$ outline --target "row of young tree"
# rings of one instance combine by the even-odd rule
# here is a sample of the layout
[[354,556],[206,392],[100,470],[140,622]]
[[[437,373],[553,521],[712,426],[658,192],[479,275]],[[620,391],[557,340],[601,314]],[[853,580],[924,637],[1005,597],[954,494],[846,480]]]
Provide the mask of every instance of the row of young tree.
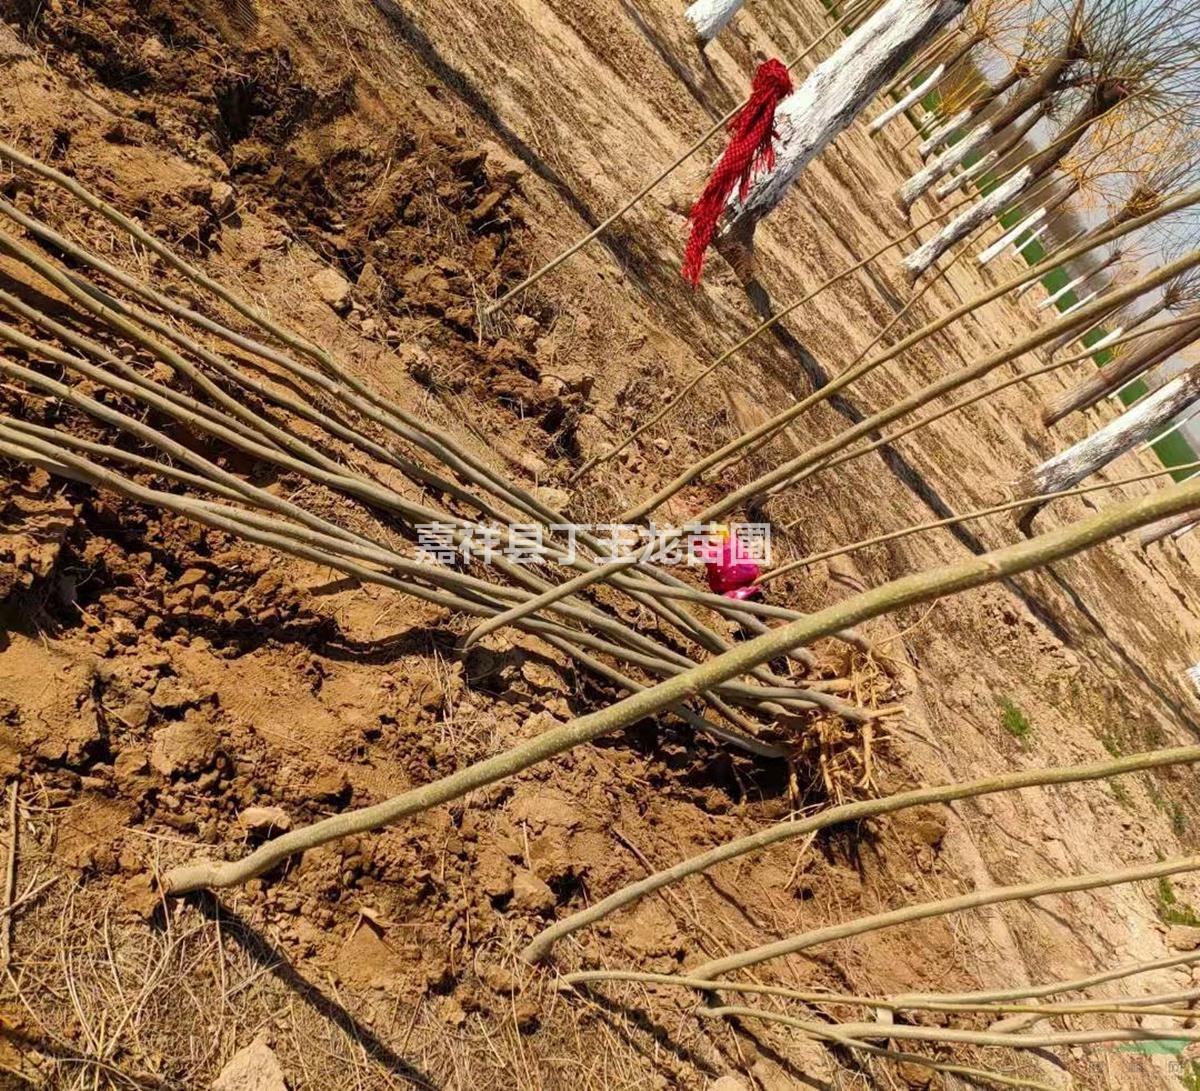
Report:
[[[776,163],[728,203],[718,246],[744,272],[758,225],[785,200],[803,169],[883,91],[892,97],[869,130],[875,135],[915,108],[920,111],[919,152],[924,164],[896,190],[896,202],[912,218],[920,204],[929,213],[886,249],[903,246],[928,227],[933,234],[904,258],[904,268],[914,284],[1001,219],[1020,258],[1030,258],[1034,233],[1047,256],[1013,294],[1034,290],[1045,274],[1068,278],[1039,305],[1056,319],[1037,344],[1050,363],[1038,373],[1072,365],[1083,367],[1070,390],[1048,398],[1043,417],[1047,427],[1095,406],[1175,359],[1200,336],[1200,278],[1194,270],[1197,239],[1193,198],[1200,179],[1196,108],[1200,17],[1190,5],[1172,0],[1148,9],[1125,0],[1072,0],[1069,6],[1009,0],[860,0],[831,13],[844,39],[777,108]],[[1193,412],[1200,382],[1194,368],[1155,389],[1117,422],[1032,471],[1014,487],[1033,495],[1070,487]],[[762,448],[797,416],[916,344],[912,336],[870,359],[856,359],[832,384],[698,462],[626,516],[646,517],[682,489],[729,460]],[[783,308],[713,364],[652,419],[583,467],[577,480],[663,421],[696,384],[735,356],[760,334],[866,263],[860,263]],[[714,506],[721,513],[797,482],[816,456],[810,451],[787,466],[775,468]],[[684,15],[702,48],[723,29],[742,5],[738,0],[699,0]],[[884,424],[912,414],[948,391],[938,382],[904,408],[892,407],[870,418]],[[880,445],[853,450],[863,431],[852,427],[819,457],[851,458]],[[999,366],[993,361],[948,383],[951,390]],[[1096,354],[1061,355],[1076,344],[1100,344]],[[995,297],[987,292],[951,320],[958,320]],[[1005,361],[1019,359],[1023,350],[1001,354]],[[934,322],[923,337],[944,328]],[[1004,248],[993,243],[988,260]]]
[[[900,187],[897,198],[906,209],[921,197],[946,198],[958,188],[953,175],[1010,184],[1016,195],[1004,197],[1005,206],[1056,218],[1048,239],[1063,238],[1064,224],[1086,224],[1070,241],[1094,242],[1120,226],[1163,210],[1165,200],[1197,183],[1195,52],[1197,39],[1194,16],[1169,4],[1149,9],[1112,0],[1077,0],[1067,15],[1051,11],[1028,26],[1006,72],[996,81],[983,81],[963,107],[941,122],[919,148],[927,163]],[[1105,256],[1098,246],[1065,267],[1068,280],[1040,305],[1061,307],[1065,317],[1079,312],[1083,303],[1109,304],[1093,324],[1075,326],[1046,346],[1051,355],[1082,336],[1109,346],[1095,374],[1082,373],[1068,390],[1047,400],[1042,419],[1048,427],[1133,387],[1200,337],[1196,275],[1187,269],[1165,285],[1121,305],[1112,294],[1135,268],[1188,253],[1197,242],[1190,207],[1152,221]],[[1015,485],[1018,494],[1037,495],[1071,487],[1137,445],[1156,439],[1195,411],[1200,379],[1193,367],[1145,396],[1124,415],[1031,471]],[[966,230],[985,222],[998,204],[985,195],[952,219],[909,269],[918,275]],[[1003,41],[978,32],[968,38],[972,49],[1003,46]],[[930,50],[929,64],[957,46],[949,33]],[[1029,137],[1041,129],[1049,135],[1035,147]]]

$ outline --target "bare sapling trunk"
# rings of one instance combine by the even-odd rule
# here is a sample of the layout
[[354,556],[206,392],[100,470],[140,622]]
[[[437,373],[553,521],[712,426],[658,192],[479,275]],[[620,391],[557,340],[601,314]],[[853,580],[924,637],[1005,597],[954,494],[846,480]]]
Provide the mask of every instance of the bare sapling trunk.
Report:
[[918,103],[936,87],[946,70],[945,66],[939,64],[927,79],[911,90],[895,104],[887,109],[869,125],[868,130],[872,137],[879,132],[892,120]]
[[1053,306],[1068,293],[1084,283],[1093,275],[1089,272],[1076,277],[1059,289],[1051,294],[1044,300],[1037,304],[1036,310],[1040,311],[1047,309]]
[[897,192],[897,201],[903,209],[909,210],[916,200],[977,150],[983,147],[992,137],[995,130],[986,122],[978,125],[940,155],[928,163],[902,185]]
[[727,235],[743,244],[751,243],[755,226],[781,202],[810,161],[842,132],[895,74],[908,54],[962,13],[967,0],[889,0],[842,43],[832,56],[816,67],[800,87],[780,103],[776,111],[776,166],[756,179],[744,201],[732,199],[728,211]]
[[1196,309],[1195,321],[1166,329],[1162,333],[1149,337],[1137,349],[1126,353],[1099,369],[1082,382],[1050,401],[1043,412],[1042,421],[1048,428],[1071,414],[1094,406],[1106,396],[1151,369],[1200,338],[1200,309]]
[[692,27],[697,43],[702,50],[726,27],[743,5],[743,0],[697,0],[687,8],[684,17]]
[[991,169],[998,161],[1001,155],[995,150],[989,150],[974,163],[952,176],[940,185],[935,192],[935,196],[940,200],[944,200],[957,190],[964,187],[978,176]]
[[1004,579],[1069,556],[1155,520],[1200,507],[1200,483],[1170,486],[1148,497],[1114,506],[1069,526],[996,551],[884,584],[760,635],[707,662],[605,708],[540,733],[499,754],[371,806],[341,813],[274,838],[239,860],[223,861],[202,858],[171,870],[162,877],[163,891],[170,896],[240,884],[267,872],[295,854],[343,837],[373,830],[462,797],[581,745],[619,730],[787,652],[856,623],[913,605]]
[[1029,238],[1019,244],[1014,243],[1013,249],[1016,256],[1023,258],[1026,250],[1032,243],[1042,237],[1049,228],[1049,224],[1044,224],[1032,233]]
[[1093,354],[1097,353],[1109,347],[1114,341],[1118,340],[1125,331],[1125,327],[1117,326],[1111,331],[1107,333],[1089,347],[1088,351]]
[[[1052,293],[1038,304],[1038,310],[1043,311],[1053,306],[1068,293],[1098,276],[1106,269],[1110,269],[1125,256],[1120,250],[1115,250],[1098,265],[1063,285],[1057,292]],[[1062,313],[1069,314],[1073,307],[1079,305],[1077,300],[1074,305]],[[1085,237],[1092,234],[1088,232]]]
[[1071,315],[1098,297],[1100,293],[1100,289],[1096,289],[1077,300],[1061,312],[1063,316]]
[[[1037,239],[1054,229],[1059,227],[1062,217],[1051,218],[1054,213],[1058,211],[1065,202],[1079,190],[1078,181],[1072,181],[1067,187],[1045,202],[1046,221],[1027,239],[1018,245],[1014,245],[1014,252],[1020,257],[1024,258],[1026,249]],[[1041,281],[1035,280],[1028,281],[1016,294],[1017,299],[1030,288]],[[1065,245],[1068,246],[1082,236],[1082,231],[1071,238]],[[1047,258],[1044,254],[1041,262]]]
[[[1064,332],[1047,343],[1042,350],[1044,358],[1048,361],[1053,358],[1056,353],[1086,336],[1094,330],[1102,328],[1104,323],[1113,319],[1120,309],[1115,305],[1089,322],[1077,322],[1068,326]],[[1070,312],[1065,312],[1058,317],[1065,317]]]
[[[1102,326],[1104,322],[1108,321],[1120,310],[1119,305],[1114,305],[1088,320],[1077,318],[1067,323],[1063,332],[1046,343],[1042,349],[1043,355],[1048,362],[1057,352],[1085,336],[1091,331]],[[1066,319],[1074,313],[1072,308],[1058,315],[1059,320]]]
[[[768,960],[803,951],[815,946],[897,925],[1006,902],[1031,899],[1051,894],[1094,889],[1168,875],[1200,870],[1200,856],[1191,856],[1168,861],[1125,868],[1112,872],[1098,872],[973,891],[969,893],[882,912],[842,924],[834,924],[709,961],[689,971],[689,976],[708,979],[737,970],[749,968]],[[897,1026],[888,1026],[885,1031],[897,1033]]]
[[980,226],[994,218],[1017,199],[1030,183],[1032,176],[1030,168],[1024,167],[985,197],[946,224],[940,231],[906,258],[902,263],[909,282],[914,282],[944,254],[956,244]]
[[[1063,490],[1074,486],[1138,444],[1149,438],[1200,397],[1200,364],[1194,366],[1096,432],[1030,471],[1013,486],[1016,495],[1035,495]],[[1023,528],[1028,526],[1041,505],[1027,510],[1019,520]]]
[[970,119],[971,113],[969,108],[965,108],[943,122],[929,134],[927,138],[919,145],[918,153],[922,159],[927,158],[930,153],[937,148],[955,131]]
[[[1085,229],[1081,229],[1073,234],[1061,244],[1053,238],[1046,247],[1044,255],[1039,264],[1045,265],[1057,261],[1057,255],[1065,253],[1082,240],[1087,233]],[[1023,283],[1021,287],[1015,291],[1014,298],[1019,299],[1044,282],[1041,278],[1034,278]]]
[[1166,538],[1175,535],[1178,531],[1188,530],[1197,524],[1196,512],[1189,512],[1154,523],[1138,532],[1135,536],[1139,546],[1144,549]]
[[[1024,788],[1106,778],[1144,768],[1151,762],[1165,765],[1169,754],[1171,762],[1200,761],[1200,746],[1180,750],[1138,755],[1110,762],[1082,766],[1022,771],[983,780],[938,788],[920,788],[888,797],[846,803],[805,818],[794,818],[724,843],[633,883],[543,930],[521,953],[528,962],[538,962],[547,955],[557,941],[585,927],[592,926],[615,911],[665,887],[726,862],[785,841],[793,840],[839,825],[931,803],[945,803]],[[571,975],[570,981],[587,980],[587,974]],[[1194,512],[1185,517],[1194,520]]]

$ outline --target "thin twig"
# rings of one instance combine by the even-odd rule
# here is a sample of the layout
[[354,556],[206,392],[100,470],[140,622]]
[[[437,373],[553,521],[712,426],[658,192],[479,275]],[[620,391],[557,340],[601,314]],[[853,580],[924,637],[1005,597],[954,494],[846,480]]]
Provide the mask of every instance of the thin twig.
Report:
[[6,971],[10,965],[12,953],[12,910],[15,906],[17,871],[17,857],[19,845],[18,827],[19,823],[19,779],[15,779],[9,787],[8,821],[9,825],[3,898],[0,909],[0,972]]

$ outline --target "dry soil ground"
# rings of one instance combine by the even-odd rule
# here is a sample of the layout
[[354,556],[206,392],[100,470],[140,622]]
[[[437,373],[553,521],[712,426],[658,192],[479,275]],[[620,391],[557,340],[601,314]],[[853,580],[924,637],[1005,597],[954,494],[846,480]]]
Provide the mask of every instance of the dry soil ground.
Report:
[[[296,1087],[703,1088],[732,1073],[756,1088],[926,1086],[928,1072],[854,1061],[767,1027],[714,1027],[675,991],[619,985],[572,997],[555,994],[552,973],[521,974],[512,952],[542,924],[658,866],[788,812],[787,776],[681,734],[640,729],[559,759],[499,789],[383,832],[309,853],[285,872],[211,900],[159,905],[153,873],[202,851],[240,854],[254,838],[237,820],[247,806],[282,806],[293,824],[392,795],[612,698],[530,643],[495,641],[464,664],[453,653],[455,618],[127,504],[13,469],[1,485],[0,769],[20,784],[19,891],[37,891],[13,915],[0,1079],[59,1087],[206,1087],[235,1050],[264,1033]],[[683,223],[677,209],[703,178],[702,156],[599,243],[567,263],[481,337],[475,306],[587,229],[740,98],[758,53],[789,56],[827,25],[812,0],[755,0],[703,62],[685,39],[673,0],[325,0],[258,0],[256,21],[213,2],[9,0],[0,13],[29,36],[0,35],[0,132],[93,186],[353,364],[363,376],[535,486],[560,489],[579,462],[636,424],[756,320],[739,282],[717,257],[699,294],[678,280]],[[1199,707],[1180,675],[1200,647],[1193,543],[1142,552],[1122,541],[1035,575],[870,626],[909,713],[873,744],[874,792],[1194,739]],[[817,924],[962,889],[1175,855],[1196,839],[1191,773],[1164,774],[913,813],[744,859],[563,944],[556,965],[671,969]],[[769,979],[873,993],[1051,980],[1166,952],[1165,894],[1200,905],[1200,885],[1187,881],[1060,898],[883,932],[769,966]],[[769,503],[773,521],[802,521],[776,548],[793,556],[990,501],[1023,469],[1093,425],[1077,420],[1049,435],[1034,421],[1051,379],[964,412]],[[605,466],[569,498],[580,521],[609,519],[697,455],[810,389],[814,368],[840,371],[910,296],[895,249],[764,336],[627,455]],[[788,301],[907,228],[889,196],[913,157],[903,119],[873,143],[860,122],[824,154],[760,235],[760,279],[776,301]],[[787,580],[778,600],[809,610],[868,585],[1014,538],[1012,522],[1000,518],[875,549]],[[852,406],[871,409],[1031,327],[1032,306],[1001,300],[853,390]],[[1020,1058],[982,1051],[973,1060],[1086,1088],[1175,1086],[1170,1059],[1072,1053]],[[753,471],[844,424],[845,406],[810,415],[765,455],[681,496],[668,515],[678,520]],[[961,261],[915,305],[907,324],[941,313],[988,283],[972,261]],[[356,282],[357,308],[339,317],[318,297],[311,278],[328,266]],[[1138,979],[1145,993],[1192,988],[1190,970]],[[75,228],[125,261],[134,257],[96,221]],[[1047,527],[1087,510],[1071,500],[1040,517]]]

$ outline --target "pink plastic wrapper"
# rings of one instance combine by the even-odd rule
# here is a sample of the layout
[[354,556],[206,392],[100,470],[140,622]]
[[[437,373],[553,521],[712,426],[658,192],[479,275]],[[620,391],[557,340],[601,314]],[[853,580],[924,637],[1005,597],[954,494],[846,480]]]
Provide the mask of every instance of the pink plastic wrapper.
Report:
[[720,547],[720,560],[706,565],[709,588],[715,593],[740,601],[746,600],[759,593],[762,589],[755,584],[761,573],[760,566],[752,561],[736,559],[735,543],[727,538]]

